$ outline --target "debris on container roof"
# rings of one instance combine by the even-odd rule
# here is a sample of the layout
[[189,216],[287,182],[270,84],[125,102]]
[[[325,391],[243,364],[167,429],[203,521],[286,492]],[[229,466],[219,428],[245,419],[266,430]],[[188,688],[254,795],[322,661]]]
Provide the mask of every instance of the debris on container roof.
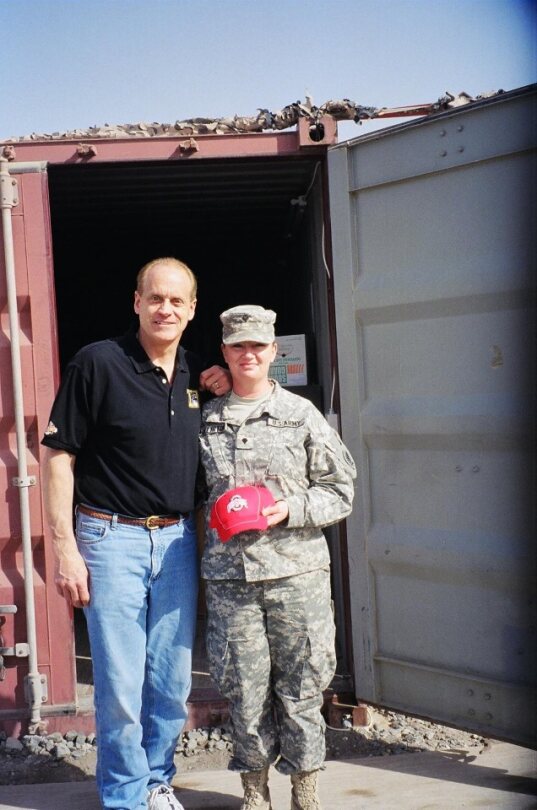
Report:
[[364,106],[348,99],[327,101],[319,107],[314,105],[310,96],[304,101],[296,101],[274,112],[259,107],[255,116],[238,116],[219,118],[195,118],[178,120],[174,123],[143,122],[131,124],[96,125],[88,128],[48,133],[36,133],[3,139],[0,143],[79,139],[177,137],[207,134],[239,134],[288,129],[298,124],[299,118],[306,118],[315,123],[324,116],[330,116],[336,120],[350,120],[359,124],[364,120],[393,117],[424,116],[469,104],[504,92],[500,90],[473,97],[464,91],[456,95],[447,92],[435,102],[410,105],[392,108]]

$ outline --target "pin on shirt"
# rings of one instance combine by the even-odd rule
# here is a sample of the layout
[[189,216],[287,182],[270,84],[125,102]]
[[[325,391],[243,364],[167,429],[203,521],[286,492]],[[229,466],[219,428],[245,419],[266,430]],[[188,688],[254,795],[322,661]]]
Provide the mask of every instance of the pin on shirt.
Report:
[[199,394],[197,390],[191,389],[186,389],[188,404],[189,408],[199,409],[200,406],[199,401]]

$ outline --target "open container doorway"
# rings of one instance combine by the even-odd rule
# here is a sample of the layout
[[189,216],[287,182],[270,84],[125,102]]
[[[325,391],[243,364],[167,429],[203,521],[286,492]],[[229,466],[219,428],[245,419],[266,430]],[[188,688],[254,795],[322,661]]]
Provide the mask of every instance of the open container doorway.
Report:
[[[221,332],[219,313],[231,306],[247,303],[260,304],[277,312],[276,335],[305,335],[307,351],[307,385],[292,389],[312,400],[325,413],[331,408],[335,390],[335,344],[332,327],[331,275],[326,256],[325,237],[326,202],[324,154],[302,157],[230,158],[189,162],[152,161],[98,163],[91,165],[49,164],[48,171],[60,364],[62,368],[82,345],[125,332],[134,321],[133,296],[136,273],[145,262],[160,256],[174,256],[188,263],[198,278],[198,302],[196,314],[183,336],[182,344],[202,356],[208,364],[223,363],[220,352]],[[333,589],[338,632],[338,689],[351,690],[349,641],[345,621],[345,582],[340,544],[340,530],[333,528],[326,531],[333,558]],[[91,708],[91,666],[85,624],[81,611],[76,611],[75,626],[79,709]],[[207,671],[203,641],[205,613],[203,594],[200,599],[192,700],[209,701],[217,698]]]

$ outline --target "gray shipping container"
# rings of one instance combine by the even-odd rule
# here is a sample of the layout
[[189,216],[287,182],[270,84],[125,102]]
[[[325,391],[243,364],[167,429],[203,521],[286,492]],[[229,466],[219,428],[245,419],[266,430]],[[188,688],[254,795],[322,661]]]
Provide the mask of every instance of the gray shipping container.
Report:
[[[52,557],[40,491],[40,445],[61,366],[80,345],[124,331],[129,326],[134,272],[155,255],[175,254],[192,264],[200,281],[199,310],[185,337],[185,344],[208,357],[219,342],[219,311],[234,304],[256,302],[278,311],[278,334],[307,336],[309,384],[302,391],[328,413],[335,404],[343,437],[359,465],[356,508],[344,526],[329,530],[338,639],[338,691],[352,690],[354,697],[522,743],[535,744],[535,569],[534,354],[536,87],[529,87],[332,146],[299,133],[215,136],[97,139],[88,145],[73,141],[23,141],[10,147],[9,181],[3,177],[2,196],[11,215],[24,405],[23,445],[28,449],[28,474],[18,475],[8,318],[2,318],[0,483],[8,507],[0,515],[0,603],[19,607],[5,618],[6,678],[0,685],[0,723],[12,733],[28,716],[24,691],[28,662],[20,541],[19,489],[29,490],[37,627],[37,665],[44,688],[41,711],[52,730],[92,724],[88,661],[74,642],[76,622],[54,590]],[[211,691],[199,664],[191,706],[191,723],[202,725],[208,714],[196,709]],[[3,270],[0,274],[2,311],[6,300]],[[9,257],[11,236],[6,225],[4,239]],[[8,201],[14,179],[18,200]]]
[[362,698],[478,730],[535,744],[536,615],[535,610],[536,481],[533,439],[535,424],[535,157],[536,135],[535,94],[515,93],[473,107],[394,128],[332,148],[328,155],[343,434],[361,468],[357,505],[348,527],[355,679]]

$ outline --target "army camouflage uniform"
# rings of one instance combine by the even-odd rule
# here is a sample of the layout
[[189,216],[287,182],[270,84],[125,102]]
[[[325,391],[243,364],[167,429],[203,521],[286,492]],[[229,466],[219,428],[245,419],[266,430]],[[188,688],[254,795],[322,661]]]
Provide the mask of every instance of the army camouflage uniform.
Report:
[[208,528],[201,575],[207,580],[208,625],[207,641],[210,670],[223,695],[229,699],[234,732],[234,755],[229,768],[240,771],[257,771],[274,762],[281,773],[291,774],[319,769],[325,757],[324,723],[320,710],[323,690],[328,686],[335,671],[334,630],[330,593],[329,552],[321,527],[336,523],[350,513],[354,489],[355,464],[338,435],[309,401],[287,391],[274,382],[271,397],[260,403],[240,425],[227,406],[229,396],[213,400],[204,407],[201,437],[201,455],[208,493],[207,520],[215,500],[228,489],[247,484],[263,483],[278,501],[284,499],[289,506],[288,520],[264,531],[244,531],[223,544],[215,531]]

